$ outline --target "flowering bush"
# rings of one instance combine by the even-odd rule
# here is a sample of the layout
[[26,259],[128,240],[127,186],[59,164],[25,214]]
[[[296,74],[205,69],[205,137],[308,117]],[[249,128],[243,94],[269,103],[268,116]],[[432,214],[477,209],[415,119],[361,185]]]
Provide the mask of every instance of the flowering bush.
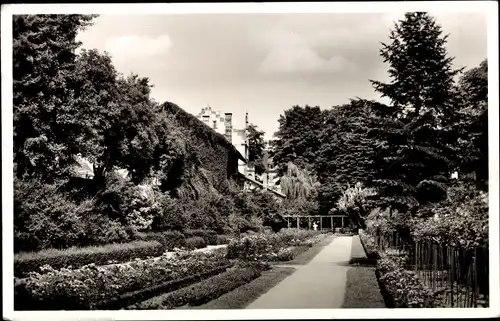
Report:
[[236,258],[248,260],[264,260],[273,261],[277,260],[277,256],[280,251],[285,251],[286,247],[307,246],[311,246],[319,241],[319,232],[313,231],[290,229],[283,229],[278,233],[265,233],[248,235],[236,240],[232,240],[229,244],[227,250],[227,254],[230,259]]
[[479,193],[472,197],[467,197],[463,202],[456,204],[443,204],[444,206],[437,206],[431,209],[433,216],[428,218],[418,218],[414,219],[414,227],[412,235],[415,240],[430,240],[453,246],[458,246],[464,248],[469,248],[479,246],[484,246],[488,244],[488,193]]
[[317,236],[321,233],[318,231],[311,230],[289,229],[282,229],[278,234],[278,235],[283,241],[285,243],[289,245],[293,245],[295,246],[302,245],[302,241],[303,242],[312,237]]
[[342,212],[347,214],[355,224],[356,223],[360,227],[364,228],[364,218],[367,213],[367,200],[371,197],[376,196],[376,190],[369,188],[365,188],[362,184],[358,182],[354,187],[350,187],[342,194],[337,203],[337,208]]
[[435,301],[433,295],[417,277],[414,272],[404,269],[405,257],[394,256],[389,253],[383,253],[377,263],[377,270],[379,277],[379,281],[383,284],[385,289],[394,302],[394,307],[399,308],[430,308],[435,307]]
[[377,246],[375,242],[375,238],[371,235],[366,233],[366,232],[362,230],[359,232],[359,236],[368,258],[375,258],[379,255]]
[[289,261],[293,259],[294,258],[294,254],[292,250],[290,248],[286,248],[284,249],[280,249],[276,254],[276,260],[279,261]]
[[214,268],[228,262],[220,252],[206,253],[192,253],[179,251],[172,257],[163,256],[156,258],[142,260],[138,259],[126,263],[101,266],[92,264],[76,269],[65,268],[60,270],[55,270],[49,266],[45,266],[40,273],[32,272],[21,284],[22,289],[18,289],[17,293],[24,293],[24,297],[17,297],[16,300],[30,301],[42,309],[87,309],[104,300],[129,292],[137,290],[163,282],[173,280]]
[[277,235],[273,234],[253,234],[255,235],[246,236],[242,238],[237,240],[233,240],[228,244],[227,251],[227,257],[230,259],[237,259],[256,260],[262,258],[262,255],[271,253],[276,249],[281,247],[281,239]]

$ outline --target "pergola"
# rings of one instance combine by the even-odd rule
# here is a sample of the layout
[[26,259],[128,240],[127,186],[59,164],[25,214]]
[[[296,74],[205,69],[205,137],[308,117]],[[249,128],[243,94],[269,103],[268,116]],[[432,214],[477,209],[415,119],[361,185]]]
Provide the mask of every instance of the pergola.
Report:
[[[311,223],[319,220],[319,229],[322,230],[325,225],[329,225],[330,226],[325,228],[329,229],[333,229],[332,230],[336,227],[344,227],[345,221],[348,215],[340,215],[307,215],[299,216],[301,215],[287,216],[283,216],[287,222],[287,228],[291,228],[293,224],[297,228],[301,227],[300,223],[305,218],[307,218],[307,225],[308,229],[311,229],[312,225]],[[323,224],[326,218],[326,224]],[[339,224],[333,224],[335,223],[341,223]]]

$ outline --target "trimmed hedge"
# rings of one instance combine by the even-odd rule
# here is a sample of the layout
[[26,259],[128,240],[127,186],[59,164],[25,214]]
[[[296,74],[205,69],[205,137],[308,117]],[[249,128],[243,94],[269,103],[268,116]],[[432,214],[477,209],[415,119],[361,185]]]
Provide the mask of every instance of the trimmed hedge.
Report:
[[193,237],[186,239],[186,248],[191,250],[194,249],[205,248],[207,245],[205,239],[199,236],[194,236],[196,237]]
[[216,231],[212,230],[203,230],[200,229],[196,230],[186,230],[184,233],[186,237],[187,238],[200,237],[204,239],[206,244],[209,245],[217,245],[217,235]]
[[217,235],[217,240],[216,245],[218,245],[229,244],[229,243],[232,238],[231,236],[227,235]]
[[255,279],[261,275],[263,268],[255,266],[249,266],[242,268],[234,268],[225,272],[192,285],[154,298],[129,307],[128,309],[150,310],[159,309],[173,309],[187,305],[194,306],[199,306],[217,298],[226,293]]
[[164,248],[164,251],[171,251],[175,248],[181,248],[186,246],[186,238],[184,234],[178,231],[167,231],[165,232],[157,232],[141,233],[136,236],[139,238],[147,241],[151,241],[153,240],[158,242],[162,244]]
[[14,256],[14,275],[17,277],[27,276],[28,272],[38,271],[41,266],[48,265],[56,269],[71,266],[75,268],[94,263],[97,265],[104,265],[112,261],[119,263],[129,261],[136,258],[143,258],[159,256],[164,252],[164,246],[157,241],[140,241],[142,240],[128,243],[122,243],[80,248],[72,248],[61,250],[53,249],[36,252],[29,252],[19,253]]

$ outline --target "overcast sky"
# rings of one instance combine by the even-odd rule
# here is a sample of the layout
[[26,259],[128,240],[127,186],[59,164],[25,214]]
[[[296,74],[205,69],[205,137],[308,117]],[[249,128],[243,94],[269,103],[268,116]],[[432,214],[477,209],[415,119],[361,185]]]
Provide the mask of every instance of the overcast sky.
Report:
[[[318,105],[325,108],[344,103],[357,96],[369,99],[379,99],[379,95],[373,91],[369,79],[385,80],[387,67],[379,55],[380,43],[388,40],[389,30],[401,14],[253,14],[159,15],[124,16],[102,15],[95,20],[95,25],[78,35],[85,49],[96,48],[111,53],[116,69],[125,74],[133,72],[145,77],[149,77],[154,85],[153,96],[158,102],[171,101],[194,115],[208,104],[214,109],[233,113],[234,126],[242,126],[245,111],[249,111],[249,120],[267,133],[269,139],[277,128],[277,120],[284,110],[296,105]],[[448,49],[457,67],[474,67],[487,57],[487,22],[484,13],[434,13],[445,32],[449,34]]]

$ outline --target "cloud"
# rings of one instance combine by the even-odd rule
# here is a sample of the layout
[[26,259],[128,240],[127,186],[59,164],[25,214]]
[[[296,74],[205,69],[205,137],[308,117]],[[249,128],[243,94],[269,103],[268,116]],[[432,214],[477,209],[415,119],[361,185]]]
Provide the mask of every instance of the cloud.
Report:
[[308,38],[300,36],[294,32],[288,32],[278,31],[273,36],[278,39],[272,47],[270,52],[260,66],[260,71],[265,74],[309,74],[336,73],[350,69],[354,67],[353,63],[333,50],[327,55],[320,55],[314,44],[310,42]]
[[108,39],[105,45],[105,50],[109,52],[116,59],[123,60],[155,57],[167,53],[172,44],[170,37],[165,34],[157,37],[137,36],[124,36],[112,37]]

